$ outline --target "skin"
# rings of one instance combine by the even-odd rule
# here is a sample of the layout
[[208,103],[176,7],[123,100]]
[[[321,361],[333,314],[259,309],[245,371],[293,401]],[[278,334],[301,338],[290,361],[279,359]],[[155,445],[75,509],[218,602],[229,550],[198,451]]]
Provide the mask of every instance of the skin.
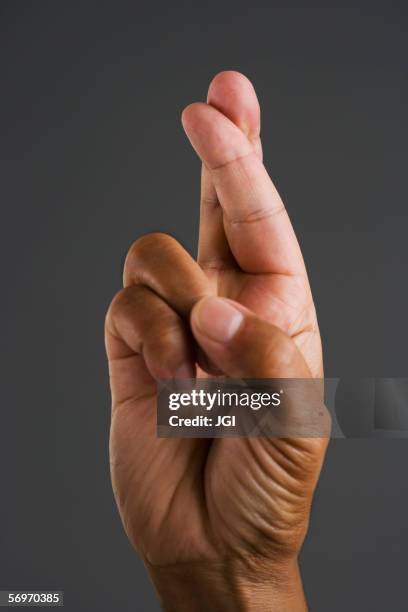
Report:
[[124,267],[124,287],[114,298],[107,313],[105,331],[112,395],[112,416],[110,450],[113,490],[126,533],[145,563],[165,610],[306,610],[297,560],[307,529],[312,498],[326,450],[327,438],[290,439],[222,438],[214,440],[186,439],[160,439],[156,437],[156,379],[203,376],[213,373],[245,378],[321,377],[323,370],[321,345],[314,305],[302,256],[286,210],[262,163],[259,105],[252,84],[238,72],[223,72],[216,76],[209,87],[207,103],[195,103],[183,110],[182,121],[186,134],[202,162],[201,206],[198,257],[196,262],[170,235],[150,234],[136,241],[129,251]]

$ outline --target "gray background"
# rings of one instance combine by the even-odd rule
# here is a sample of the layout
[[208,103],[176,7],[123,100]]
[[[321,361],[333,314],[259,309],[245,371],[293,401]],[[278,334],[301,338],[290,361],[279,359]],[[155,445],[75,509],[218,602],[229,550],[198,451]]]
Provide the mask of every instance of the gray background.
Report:
[[[0,2],[1,76],[1,362],[2,418],[0,429],[0,588],[65,589],[65,608],[70,611],[157,611],[156,599],[143,570],[123,535],[110,490],[107,453],[109,401],[102,335],[104,313],[113,294],[120,288],[121,266],[128,245],[144,232],[159,229],[173,234],[193,253],[197,237],[199,165],[180,128],[179,115],[185,103],[204,98],[209,80],[219,69],[239,68],[252,79],[261,97],[266,161],[295,223],[310,271],[325,347],[327,376],[406,376],[408,342],[406,264],[407,256],[407,6],[405,2],[235,2],[220,3],[54,2]],[[395,440],[339,441],[332,442],[316,498],[310,532],[301,558],[310,608],[319,612],[407,610],[406,564],[408,499],[406,480],[408,442]]]

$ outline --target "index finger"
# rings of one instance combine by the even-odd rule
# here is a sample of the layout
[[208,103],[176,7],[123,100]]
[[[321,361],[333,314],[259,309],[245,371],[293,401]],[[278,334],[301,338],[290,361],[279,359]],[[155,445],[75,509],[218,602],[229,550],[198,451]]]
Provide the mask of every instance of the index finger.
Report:
[[192,145],[205,165],[209,169],[218,198],[223,210],[224,227],[230,248],[240,267],[245,271],[251,273],[300,274],[305,271],[301,252],[292,226],[282,201],[263,164],[246,135],[230,120],[222,113],[208,104],[194,103],[185,109],[182,116],[183,125]]

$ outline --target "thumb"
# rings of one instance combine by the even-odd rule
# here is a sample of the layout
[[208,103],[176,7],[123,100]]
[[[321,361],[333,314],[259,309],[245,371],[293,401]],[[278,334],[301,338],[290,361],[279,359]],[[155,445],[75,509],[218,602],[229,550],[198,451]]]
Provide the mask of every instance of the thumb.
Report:
[[261,319],[247,309],[232,300],[216,297],[205,297],[196,303],[191,313],[191,325],[193,333],[198,343],[209,359],[226,375],[233,378],[310,378],[311,374],[301,354],[293,340],[281,330],[275,326]]

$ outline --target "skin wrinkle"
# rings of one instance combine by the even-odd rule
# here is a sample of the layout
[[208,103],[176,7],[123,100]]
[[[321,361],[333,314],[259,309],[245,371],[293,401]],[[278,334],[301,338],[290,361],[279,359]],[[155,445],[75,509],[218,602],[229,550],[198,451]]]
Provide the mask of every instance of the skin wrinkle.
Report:
[[[252,438],[247,438],[247,445],[254,459],[257,459],[256,464],[258,464],[266,477],[270,476],[270,468],[272,467],[280,472],[280,475],[284,475],[286,478],[286,480],[290,482],[291,486],[295,486],[299,487],[299,469],[297,473],[297,477],[289,472],[285,472],[285,468],[274,457],[273,466],[267,464],[267,460],[271,458],[267,452],[260,453],[256,454],[253,443],[252,442]],[[297,497],[302,493],[298,490],[292,492],[292,495]],[[286,462],[288,462],[287,458],[285,457]],[[280,485],[282,488],[284,487]]]
[[[264,525],[270,528],[267,523],[270,519],[270,508],[266,507],[275,501],[275,503],[279,504],[280,508],[286,515],[286,519],[284,519],[281,528],[283,530],[293,527],[293,520],[303,522],[304,509],[301,503],[302,496],[296,492],[286,489],[284,485],[275,480],[267,493],[265,487],[270,480],[270,474],[266,470],[262,468],[262,464],[258,464],[255,460],[249,463],[249,470],[253,477],[253,481],[257,485],[256,490],[259,497],[262,501],[261,507],[262,511],[259,508],[259,515],[265,523]],[[257,458],[252,447],[249,447],[252,454],[252,458],[256,460]],[[262,483],[258,482],[259,478],[256,477],[261,473]],[[306,501],[306,496],[302,498]],[[256,507],[251,510],[256,511]],[[276,533],[271,531],[272,535]],[[260,471],[257,470],[260,466]]]
[[226,214],[225,217],[227,222],[232,225],[238,225],[242,224],[255,223],[286,212],[285,208],[282,204],[282,207],[271,210],[270,208],[262,208],[249,213],[243,216],[234,218],[229,218]]
[[216,173],[227,168],[235,165],[239,166],[242,165],[242,162],[249,158],[254,157],[254,156],[259,160],[258,156],[254,150],[251,150],[246,153],[241,155],[238,155],[226,161],[216,165],[212,166],[208,164],[205,164],[210,171],[211,172]]
[[[258,524],[254,531],[257,535],[257,541],[253,543],[253,532],[248,533],[248,538],[245,542],[241,542],[241,545],[244,550],[236,549],[226,542],[231,551],[234,550],[235,554],[240,555],[249,550],[256,555],[260,555],[263,550],[258,547],[260,526]],[[242,541],[242,535],[239,529],[239,524],[237,527],[237,531],[233,530],[232,527],[231,522],[224,521],[223,512],[219,510],[217,504],[213,504],[216,509],[218,514],[218,520],[224,522],[224,526],[231,532],[232,538],[237,535],[239,535]],[[247,495],[247,487],[242,472],[236,473],[237,483],[241,488],[242,491]],[[254,517],[254,508],[252,507],[246,509],[249,518]],[[272,540],[278,531],[278,530],[276,528],[271,535]],[[236,495],[239,499],[240,495]],[[216,496],[214,496],[215,500]],[[258,517],[259,519],[259,512]]]

